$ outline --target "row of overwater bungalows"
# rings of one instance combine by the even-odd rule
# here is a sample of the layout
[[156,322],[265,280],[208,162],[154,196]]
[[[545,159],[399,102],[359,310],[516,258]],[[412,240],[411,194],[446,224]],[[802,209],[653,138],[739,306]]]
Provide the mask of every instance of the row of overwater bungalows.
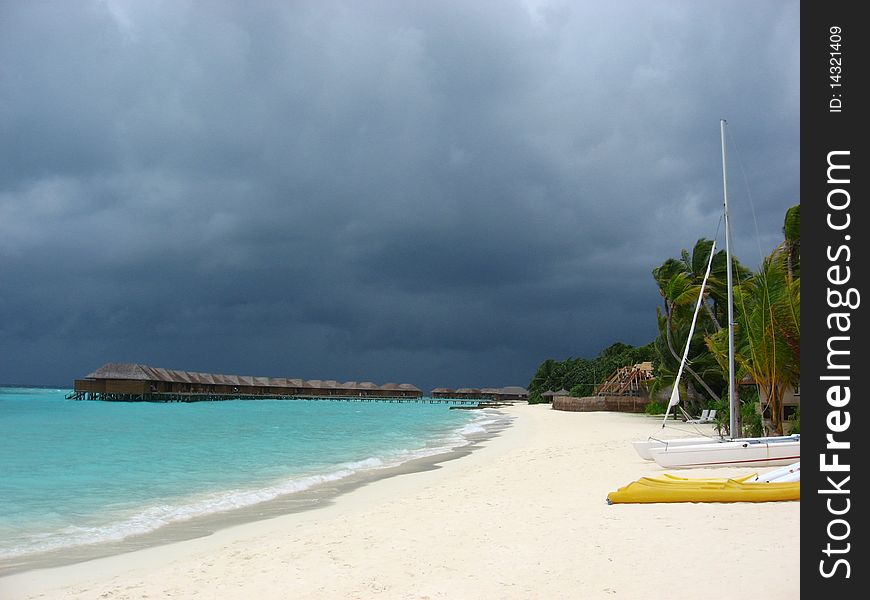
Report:
[[185,396],[192,400],[199,396],[205,398],[234,397],[279,397],[322,398],[326,397],[421,398],[423,393],[415,385],[404,383],[389,383],[380,385],[370,382],[340,382],[333,380],[306,380],[295,378],[281,378],[201,373],[151,367],[143,364],[121,363],[108,363],[74,383],[74,397],[81,399],[124,400],[152,400],[169,399]]
[[482,400],[503,401],[512,402],[517,401],[528,400],[528,392],[525,388],[517,386],[509,386],[498,388],[460,388],[456,389],[443,387],[434,389],[431,394],[432,398],[478,399]]

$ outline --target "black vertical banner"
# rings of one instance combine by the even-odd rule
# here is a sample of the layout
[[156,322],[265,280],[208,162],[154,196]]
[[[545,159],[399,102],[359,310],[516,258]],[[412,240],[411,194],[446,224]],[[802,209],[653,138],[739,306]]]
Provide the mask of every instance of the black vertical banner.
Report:
[[870,24],[858,15],[861,3],[833,2],[804,2],[801,6],[801,304],[802,308],[801,375],[802,479],[801,502],[801,590],[804,597],[853,598],[866,597],[867,566],[866,557],[868,535],[864,525],[867,504],[868,470],[865,465],[870,429],[867,419],[868,383],[867,352],[860,352],[868,343],[864,302],[870,302],[862,275],[867,269],[870,223],[866,208],[870,167],[865,112],[870,109],[865,89],[868,82],[867,40]]

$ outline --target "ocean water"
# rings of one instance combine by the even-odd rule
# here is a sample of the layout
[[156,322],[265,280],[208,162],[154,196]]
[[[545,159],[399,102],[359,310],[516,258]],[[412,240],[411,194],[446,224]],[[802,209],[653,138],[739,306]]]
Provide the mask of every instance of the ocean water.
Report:
[[0,388],[0,561],[125,539],[198,517],[251,506],[366,471],[395,466],[412,459],[442,453],[470,443],[475,436],[503,423],[504,416],[496,411],[464,411],[437,404],[266,400],[187,403],[119,403],[65,400],[66,389]]

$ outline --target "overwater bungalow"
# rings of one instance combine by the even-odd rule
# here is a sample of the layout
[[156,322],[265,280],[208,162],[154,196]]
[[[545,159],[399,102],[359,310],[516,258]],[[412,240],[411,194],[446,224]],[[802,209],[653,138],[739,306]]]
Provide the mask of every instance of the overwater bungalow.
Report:
[[509,386],[498,388],[461,388],[457,389],[442,387],[436,388],[431,391],[431,398],[452,398],[467,399],[490,400],[500,402],[523,401],[528,400],[528,392],[525,388],[517,386]]

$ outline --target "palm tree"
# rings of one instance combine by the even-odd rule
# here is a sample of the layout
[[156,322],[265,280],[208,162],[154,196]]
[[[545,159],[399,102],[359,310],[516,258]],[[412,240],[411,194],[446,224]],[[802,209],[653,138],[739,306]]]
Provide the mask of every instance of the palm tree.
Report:
[[[800,375],[800,278],[791,279],[785,253],[774,252],[765,259],[759,273],[735,287],[735,361],[738,367],[738,380],[748,374],[759,388],[761,400],[767,402],[774,430],[779,434],[783,433],[783,397],[787,389],[798,384]],[[725,369],[727,360],[727,335],[723,330],[707,336],[707,346]]]
[[774,252],[782,255],[782,259],[786,262],[786,267],[788,275],[790,281],[800,277],[800,205],[796,205],[789,208],[786,213],[783,228],[784,240]]
[[[660,335],[656,342],[659,360],[655,381],[650,390],[651,395],[673,384],[691,323],[694,306],[700,291],[713,242],[702,238],[696,242],[691,255],[686,249],[682,250],[680,259],[669,259],[652,271],[664,303],[657,311]],[[697,326],[693,347],[690,351],[691,361],[684,368],[696,385],[704,390],[711,399],[718,401],[720,396],[709,383],[720,384],[723,379],[717,363],[707,351],[703,341],[706,334],[721,330],[721,323],[725,318],[724,299],[727,295],[724,284],[726,259],[725,253],[721,251],[715,254],[705,293],[707,297],[703,304],[707,318]],[[736,272],[745,276],[746,270],[740,266]]]

